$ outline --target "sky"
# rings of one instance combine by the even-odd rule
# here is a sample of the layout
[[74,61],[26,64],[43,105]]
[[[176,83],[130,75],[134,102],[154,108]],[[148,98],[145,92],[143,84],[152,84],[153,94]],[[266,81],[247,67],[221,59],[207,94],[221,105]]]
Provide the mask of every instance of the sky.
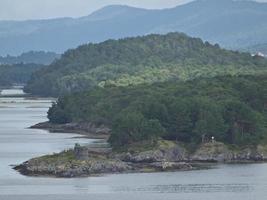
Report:
[[[109,5],[115,4],[128,5],[137,7],[146,8],[160,9],[172,7],[192,1],[193,0],[0,0],[0,20],[15,20],[38,19],[44,19],[62,17],[76,17],[85,16],[102,7]],[[257,0],[263,2],[267,2],[267,0]]]

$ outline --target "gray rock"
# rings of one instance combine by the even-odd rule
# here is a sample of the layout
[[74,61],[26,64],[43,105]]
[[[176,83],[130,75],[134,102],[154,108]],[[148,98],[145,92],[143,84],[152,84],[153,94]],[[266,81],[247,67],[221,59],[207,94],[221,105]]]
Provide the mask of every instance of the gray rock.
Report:
[[107,147],[103,147],[99,146],[100,147],[94,146],[96,147],[86,146],[81,146],[77,144],[76,144],[74,148],[74,153],[75,159],[80,160],[89,160],[95,157],[96,156],[108,156],[112,151],[112,149]]
[[97,174],[110,173],[114,173],[125,172],[133,169],[127,163],[117,160],[104,160],[106,159],[98,160],[93,160],[78,162],[71,162],[67,163],[59,162],[44,162],[40,159],[33,159],[27,162],[26,162],[19,166],[15,167],[15,169],[26,175],[44,175],[62,177],[75,177],[88,176]]
[[232,154],[231,151],[222,143],[217,142],[213,143],[208,143],[201,145],[199,149],[192,155],[191,156],[191,160],[196,161],[215,162],[224,162],[232,158]]
[[193,168],[189,163],[183,162],[153,162],[155,163],[151,163],[150,166],[151,167],[155,168],[162,171],[171,170],[192,170]]
[[201,145],[201,147],[192,155],[191,156],[191,160],[193,161],[214,162],[254,162],[265,161],[267,157],[265,153],[263,152],[262,148],[258,148],[254,147],[246,148],[239,150],[231,150],[224,144],[219,142],[216,142],[212,143],[208,143]]

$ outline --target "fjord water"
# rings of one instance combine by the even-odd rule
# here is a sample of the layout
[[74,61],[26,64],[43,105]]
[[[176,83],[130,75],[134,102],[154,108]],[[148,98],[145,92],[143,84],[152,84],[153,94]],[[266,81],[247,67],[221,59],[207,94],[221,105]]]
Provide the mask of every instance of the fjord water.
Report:
[[[21,97],[0,97],[0,200],[86,200],[90,199],[97,200],[105,200],[109,199],[114,200],[175,200],[179,199],[184,200],[250,200],[254,199],[259,200],[266,199],[267,193],[267,164],[235,165],[219,165],[213,169],[207,170],[180,172],[157,173],[143,174],[133,174],[107,175],[98,177],[67,179],[58,178],[32,177],[23,176],[13,170],[11,165],[20,163],[33,157],[60,151],[71,147],[76,143],[89,143],[94,141],[78,137],[74,134],[50,133],[46,131],[29,129],[27,127],[46,120],[46,113],[53,99],[45,99],[39,98],[33,99],[29,99]],[[21,90],[12,90],[4,91],[3,94],[11,95],[14,93],[21,95]]]

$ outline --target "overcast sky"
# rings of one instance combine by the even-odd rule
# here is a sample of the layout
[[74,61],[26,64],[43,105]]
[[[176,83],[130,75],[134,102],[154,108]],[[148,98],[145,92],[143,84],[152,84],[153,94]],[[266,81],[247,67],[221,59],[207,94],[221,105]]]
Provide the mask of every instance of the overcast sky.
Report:
[[[173,7],[180,4],[186,3],[193,0],[0,0],[0,20],[15,20],[36,19],[40,19],[60,17],[76,17],[83,16],[87,15],[96,10],[104,6],[114,4],[118,4],[129,5],[137,7],[150,8],[162,8]],[[258,0],[263,2],[267,2],[267,0]]]

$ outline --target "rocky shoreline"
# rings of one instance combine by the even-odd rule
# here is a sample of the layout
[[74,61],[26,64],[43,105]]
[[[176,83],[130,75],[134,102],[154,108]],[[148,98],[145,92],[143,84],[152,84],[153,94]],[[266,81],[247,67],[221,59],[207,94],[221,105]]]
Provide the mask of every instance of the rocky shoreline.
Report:
[[14,168],[22,174],[30,176],[45,176],[64,177],[68,178],[75,177],[82,177],[95,176],[105,174],[143,172],[176,171],[194,170],[198,169],[209,168],[212,164],[221,163],[248,163],[263,162],[267,161],[267,149],[265,146],[249,147],[232,150],[222,143],[217,142],[202,144],[195,152],[191,153],[181,144],[174,142],[160,140],[151,148],[146,149],[140,148],[143,144],[136,144],[135,147],[131,147],[126,150],[120,151],[115,151],[108,148],[99,147],[83,146],[76,145],[74,149],[55,154],[32,159]]
[[[140,143],[134,144],[125,148],[113,150],[107,146],[99,144],[86,146],[77,145],[72,149],[55,154],[32,159],[14,167],[14,169],[27,176],[47,176],[71,178],[72,177],[82,177],[95,176],[105,174],[143,172],[178,171],[206,169],[217,163],[244,163],[267,162],[267,146],[262,145],[239,148],[230,147],[222,143],[214,141],[202,144],[193,151],[182,144],[178,142],[159,140],[153,143]],[[35,125],[29,128],[44,129],[53,132],[76,133],[88,138],[97,139],[102,139],[107,140],[110,134],[110,129],[102,125],[98,126],[90,123],[84,123],[54,124],[47,122],[43,122]]]
[[89,123],[75,123],[59,124],[55,124],[48,122],[43,122],[32,126],[29,128],[36,129],[40,129],[47,130],[51,132],[56,132],[56,133],[60,132],[67,133],[76,133],[88,138],[93,139],[108,139],[108,138],[110,134],[110,129],[107,127],[103,125],[96,126],[95,124]]

